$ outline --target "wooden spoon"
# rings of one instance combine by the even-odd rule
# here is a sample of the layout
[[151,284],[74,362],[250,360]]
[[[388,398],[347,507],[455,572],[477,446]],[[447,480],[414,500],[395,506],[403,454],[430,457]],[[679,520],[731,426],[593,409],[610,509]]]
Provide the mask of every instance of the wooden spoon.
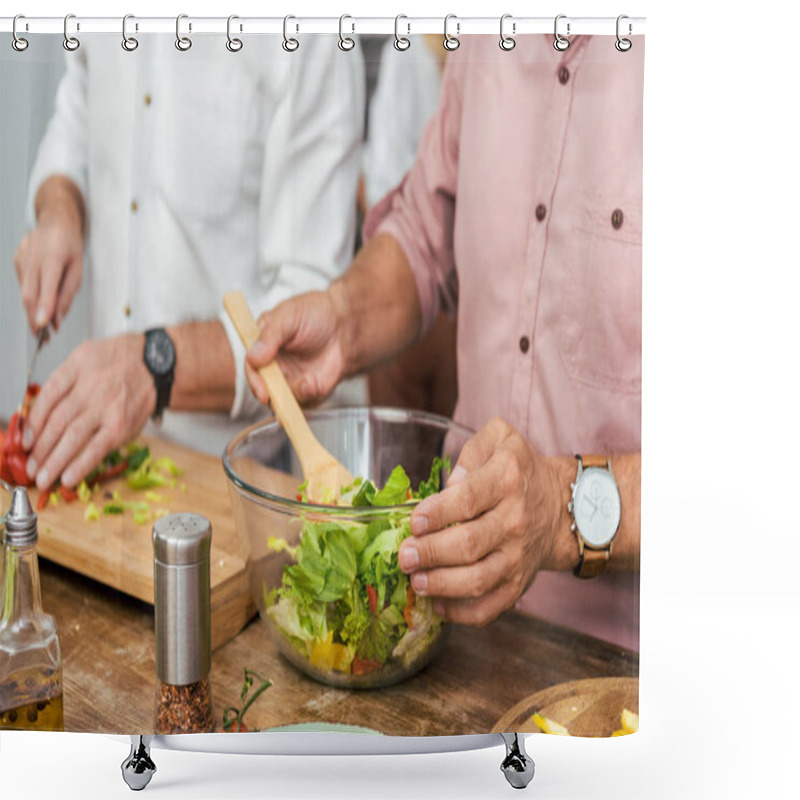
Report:
[[[325,491],[334,498],[338,498],[341,487],[354,482],[354,476],[321,445],[312,432],[300,407],[276,361],[259,369],[259,374],[266,386],[270,396],[270,402],[277,418],[285,430],[299,458],[307,485],[306,493],[311,502],[321,502]],[[241,291],[225,293],[223,300],[224,306],[245,347],[249,349],[259,337],[260,330]]]

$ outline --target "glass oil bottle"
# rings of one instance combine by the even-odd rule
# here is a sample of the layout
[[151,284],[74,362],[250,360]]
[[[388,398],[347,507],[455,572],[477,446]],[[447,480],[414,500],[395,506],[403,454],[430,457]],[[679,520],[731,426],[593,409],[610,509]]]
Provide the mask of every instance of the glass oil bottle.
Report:
[[14,490],[11,507],[5,519],[5,574],[0,596],[0,729],[63,730],[62,679],[60,647],[54,618],[43,612],[37,554],[38,522],[25,489],[20,486]]

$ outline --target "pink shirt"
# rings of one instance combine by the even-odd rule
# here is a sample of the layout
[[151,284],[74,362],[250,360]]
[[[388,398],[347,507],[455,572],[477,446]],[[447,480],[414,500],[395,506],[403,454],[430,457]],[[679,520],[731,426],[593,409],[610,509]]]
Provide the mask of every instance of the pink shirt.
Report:
[[[629,53],[617,52],[613,37],[575,36],[565,53],[554,50],[552,36],[518,36],[515,50],[504,53],[493,36],[462,37],[460,49],[448,55],[439,109],[421,140],[415,165],[398,188],[381,201],[366,219],[365,234],[390,233],[402,246],[414,273],[426,331],[440,310],[457,311],[459,398],[454,418],[475,429],[499,415],[523,433],[535,449],[548,455],[639,452],[641,441],[641,294],[643,38],[637,36]],[[638,578],[630,574],[610,574],[586,583],[569,574],[541,573],[521,602],[525,609],[628,646],[638,647]]]

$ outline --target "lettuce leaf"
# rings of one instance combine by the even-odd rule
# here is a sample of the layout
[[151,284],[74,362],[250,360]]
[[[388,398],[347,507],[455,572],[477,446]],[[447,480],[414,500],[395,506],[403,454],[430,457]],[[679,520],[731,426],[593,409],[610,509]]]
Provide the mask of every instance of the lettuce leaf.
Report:
[[345,530],[336,523],[306,523],[301,538],[296,565],[286,567],[284,575],[289,578],[292,586],[301,593],[309,595],[311,599],[320,602],[330,602],[340,599],[355,580],[357,563],[355,551],[350,538]]
[[360,485],[357,492],[352,496],[351,505],[355,507],[363,507],[373,505],[374,498],[377,493],[377,490],[375,486],[371,481],[365,480]]
[[448,455],[443,459],[437,456],[433,460],[429,480],[421,482],[415,495],[416,498],[420,500],[437,493],[440,489],[441,477],[443,470],[450,474],[450,456]]
[[357,650],[357,654],[360,658],[384,663],[390,655],[402,636],[398,628],[406,627],[401,613],[393,606],[389,606],[379,614],[373,616],[363,635]]
[[369,499],[371,506],[387,506],[398,505],[407,502],[411,484],[408,476],[402,466],[399,465],[395,467],[385,485],[382,489]]

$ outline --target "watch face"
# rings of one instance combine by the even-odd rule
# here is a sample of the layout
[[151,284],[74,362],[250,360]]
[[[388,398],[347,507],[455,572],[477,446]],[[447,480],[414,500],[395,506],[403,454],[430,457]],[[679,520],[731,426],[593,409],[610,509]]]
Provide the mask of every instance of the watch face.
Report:
[[619,525],[621,512],[620,496],[612,476],[607,470],[598,468],[589,468],[584,470],[575,490],[573,501],[573,512],[576,525],[586,544],[597,548],[606,546],[612,539]]
[[155,376],[166,376],[174,366],[175,358],[174,345],[164,330],[149,331],[146,337],[144,355],[144,359],[150,370]]

